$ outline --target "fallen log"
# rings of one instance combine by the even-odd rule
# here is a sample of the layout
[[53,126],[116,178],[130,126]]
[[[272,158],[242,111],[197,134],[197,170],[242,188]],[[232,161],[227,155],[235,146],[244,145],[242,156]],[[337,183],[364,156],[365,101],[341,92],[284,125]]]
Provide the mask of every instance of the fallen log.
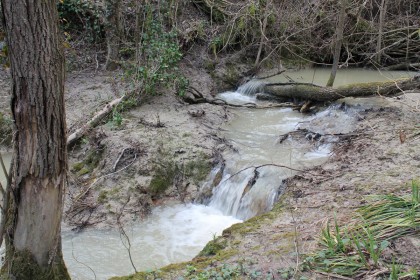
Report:
[[367,97],[376,95],[381,96],[395,96],[402,95],[405,91],[417,89],[420,89],[420,75],[419,75],[412,78],[386,82],[380,82],[360,83],[341,86],[336,88],[322,87],[313,84],[291,83],[269,83],[264,85],[264,93],[272,95],[276,97],[291,98],[295,98],[304,100],[321,101],[332,101],[346,97]]
[[70,135],[68,136],[67,141],[67,146],[71,146],[72,145],[78,140],[82,137],[91,129],[98,125],[102,120],[105,117],[119,104],[123,101],[127,99],[127,95],[123,95],[122,97],[115,99],[106,105],[103,109],[96,113],[94,117],[92,118],[86,123],[85,124]]

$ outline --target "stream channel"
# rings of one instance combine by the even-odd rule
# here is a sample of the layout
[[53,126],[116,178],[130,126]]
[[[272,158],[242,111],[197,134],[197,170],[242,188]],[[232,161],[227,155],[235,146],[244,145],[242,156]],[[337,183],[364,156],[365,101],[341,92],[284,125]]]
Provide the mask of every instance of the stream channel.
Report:
[[[255,109],[231,109],[234,115],[231,121],[224,126],[222,134],[232,146],[223,152],[223,157],[226,161],[221,182],[213,190],[213,195],[206,205],[192,204],[179,204],[155,208],[150,217],[124,228],[130,239],[132,260],[138,271],[157,269],[167,264],[190,260],[216,235],[220,235],[225,228],[270,210],[283,190],[282,180],[296,173],[291,169],[279,167],[281,165],[299,169],[303,169],[323,163],[330,155],[334,137],[322,137],[313,141],[295,141],[288,138],[280,144],[279,137],[298,128],[306,128],[321,134],[346,133],[352,130],[356,122],[358,111],[377,106],[381,106],[388,101],[378,98],[367,98],[363,99],[346,99],[346,110],[339,106],[342,100],[312,115],[304,115],[287,108]],[[126,275],[134,273],[128,254],[118,230],[109,230],[87,229],[78,234],[63,227],[63,251],[66,264],[73,279],[107,279],[113,276]],[[357,69],[347,69],[338,71],[335,86],[358,82],[383,81],[412,75],[405,72],[380,72]],[[301,82],[311,82],[324,86],[329,76],[329,69],[302,70],[271,78],[267,81],[274,82],[292,81]],[[220,93],[219,97],[231,103],[243,104],[256,101],[251,91],[259,88],[259,84],[252,81],[233,92]],[[222,167],[217,165],[209,176],[209,183]],[[248,184],[253,178],[255,182],[252,186]],[[256,169],[252,167],[265,166]]]

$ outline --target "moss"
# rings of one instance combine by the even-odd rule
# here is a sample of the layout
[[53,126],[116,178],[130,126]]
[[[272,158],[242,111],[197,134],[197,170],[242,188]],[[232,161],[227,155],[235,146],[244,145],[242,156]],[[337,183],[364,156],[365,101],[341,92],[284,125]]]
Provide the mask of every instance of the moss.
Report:
[[206,60],[204,63],[204,67],[208,73],[214,73],[214,72],[216,69],[216,62],[213,60]]
[[136,280],[161,279],[178,279],[180,275],[185,275],[185,271],[187,270],[187,267],[192,266],[196,269],[196,273],[199,273],[211,265],[213,265],[217,262],[222,262],[227,259],[233,256],[238,254],[238,250],[220,250],[216,255],[208,257],[195,257],[192,261],[174,264],[163,267],[156,271],[141,272],[128,276],[118,277],[114,277],[109,280]]
[[75,173],[79,176],[83,176],[84,175],[92,172],[98,165],[102,157],[104,150],[102,149],[96,149],[90,151],[83,161],[75,163],[71,168],[71,172]]
[[192,180],[196,184],[198,184],[205,179],[211,170],[211,165],[208,158],[205,154],[200,154],[196,160],[188,162],[184,164],[179,164],[173,161],[172,159],[168,160],[169,155],[163,154],[163,152],[158,160],[159,164],[156,164],[154,168],[154,175],[149,185],[149,191],[153,197],[159,196],[163,194],[167,189],[173,185],[174,181],[177,176],[181,177],[184,180]]
[[166,168],[162,167],[158,167],[156,170],[154,175],[149,185],[149,190],[152,196],[158,196],[162,194],[172,185],[177,172],[177,169],[175,165],[172,164]]
[[82,168],[79,172],[76,173],[80,176],[82,176],[86,174],[90,173],[90,170],[86,168]]
[[94,149],[96,150],[91,150],[84,161],[85,164],[90,171],[93,171],[98,165],[102,157],[104,150],[102,149]]
[[1,279],[20,279],[43,280],[61,280],[70,279],[67,269],[61,257],[57,257],[55,262],[54,262],[46,268],[39,266],[32,254],[26,250],[22,251],[13,251],[13,259],[3,265]]
[[108,201],[108,192],[106,190],[102,190],[99,194],[97,200],[98,203],[101,204],[102,204]]
[[211,165],[209,161],[207,156],[203,154],[200,154],[197,160],[188,162],[185,166],[185,172],[188,178],[190,178],[195,182],[193,183],[198,184],[202,181],[207,177],[211,170]]
[[221,241],[218,239],[214,239],[206,244],[206,245],[203,249],[198,255],[198,257],[209,256],[216,255],[219,251],[223,250],[226,246],[226,241]]
[[226,73],[223,79],[224,82],[230,85],[236,86],[237,83],[241,76],[237,67],[233,64],[229,64],[227,65],[226,66]]
[[72,172],[77,172],[81,170],[83,168],[84,164],[83,162],[78,162],[74,164],[71,169]]

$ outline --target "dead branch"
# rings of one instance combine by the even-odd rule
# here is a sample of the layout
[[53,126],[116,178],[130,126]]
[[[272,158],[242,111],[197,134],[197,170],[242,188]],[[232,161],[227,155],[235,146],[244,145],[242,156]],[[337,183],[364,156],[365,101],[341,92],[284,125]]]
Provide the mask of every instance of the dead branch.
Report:
[[130,148],[124,148],[121,152],[119,156],[114,164],[113,168],[112,169],[114,173],[116,170],[116,168],[122,157],[124,155],[125,151],[129,149]]
[[[128,197],[126,201],[121,208],[120,212],[117,218],[117,223],[119,228],[120,234],[120,238],[123,245],[126,249],[128,253],[130,262],[136,274],[138,272],[133,260],[131,252],[131,243],[129,237],[126,232],[120,220],[123,213],[124,209],[130,200],[130,197]],[[126,244],[123,240],[123,238],[125,239],[127,243]]]
[[135,154],[134,157],[134,159],[128,164],[124,167],[118,170],[104,175],[96,179],[95,180],[91,185],[79,194],[76,196],[75,201],[76,202],[89,192],[96,183],[100,181],[100,180],[112,175],[120,172],[126,169],[134,163],[137,158],[137,154]]
[[313,174],[305,170],[299,169],[294,168],[289,166],[277,164],[273,164],[269,163],[268,164],[264,164],[256,166],[251,166],[244,168],[233,174],[223,181],[224,182],[225,182],[236,176],[241,173],[245,171],[253,168],[254,170],[254,171],[260,168],[270,166],[282,168],[285,168],[293,171],[302,172],[306,172],[314,176],[318,176],[315,174]]
[[141,87],[140,85],[133,90],[124,94],[124,95],[120,97],[115,99],[106,105],[103,109],[98,112],[85,124],[67,137],[67,146],[71,146],[74,144],[89,131],[93,128],[97,126],[112,110],[120,104],[138,93]]
[[123,95],[123,96],[112,101],[105,106],[101,111],[97,112],[93,118],[92,118],[85,124],[70,135],[68,136],[67,141],[67,146],[69,146],[73,145],[76,141],[82,137],[91,129],[98,125],[102,119],[108,115],[112,110],[122,102],[127,99],[128,95]]

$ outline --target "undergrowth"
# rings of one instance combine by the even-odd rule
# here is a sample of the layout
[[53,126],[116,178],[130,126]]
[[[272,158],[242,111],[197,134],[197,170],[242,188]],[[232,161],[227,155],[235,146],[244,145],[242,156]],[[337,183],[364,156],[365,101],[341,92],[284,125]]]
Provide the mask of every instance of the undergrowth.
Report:
[[166,26],[167,19],[161,14],[156,15],[156,12],[150,4],[144,5],[144,13],[143,32],[140,39],[139,45],[132,50],[136,53],[136,61],[127,61],[125,64],[125,73],[127,78],[135,85],[142,85],[142,92],[147,95],[152,95],[157,93],[157,89],[161,87],[166,88],[174,88],[180,96],[184,95],[186,89],[188,85],[188,80],[182,75],[179,72],[178,64],[183,55],[178,40],[178,34],[175,28],[168,29]]
[[410,196],[382,195],[371,196],[371,203],[360,208],[357,212],[357,216],[349,226],[339,226],[336,220],[333,226],[329,224],[322,230],[320,243],[321,249],[317,252],[307,257],[304,264],[305,267],[318,272],[360,279],[381,275],[385,275],[392,279],[419,279],[419,273],[415,267],[408,267],[386,257],[384,253],[386,249],[391,247],[393,241],[403,236],[420,234],[420,207],[419,182],[413,181],[411,185],[412,192]]

